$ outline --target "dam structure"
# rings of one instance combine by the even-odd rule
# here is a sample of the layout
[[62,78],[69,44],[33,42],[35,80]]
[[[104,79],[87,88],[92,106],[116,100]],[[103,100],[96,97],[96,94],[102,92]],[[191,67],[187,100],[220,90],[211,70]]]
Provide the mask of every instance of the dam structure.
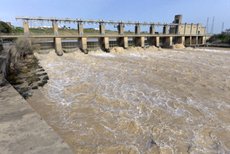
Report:
[[[24,37],[24,36],[32,38],[53,38],[53,45],[58,56],[63,55],[62,43],[62,39],[69,38],[77,38],[78,45],[81,50],[86,54],[88,53],[87,39],[98,38],[98,45],[105,51],[109,51],[110,46],[110,39],[116,39],[116,44],[118,47],[122,47],[126,49],[129,47],[130,39],[132,39],[132,45],[134,46],[145,47],[146,44],[152,46],[161,47],[170,47],[174,44],[182,44],[186,46],[193,46],[202,45],[206,43],[205,35],[206,27],[201,27],[200,23],[196,24],[192,24],[182,23],[182,15],[176,15],[174,21],[171,23],[140,22],[122,21],[117,21],[109,20],[111,21],[99,20],[95,20],[71,19],[67,18],[63,19],[59,18],[28,17],[16,17],[17,21],[23,22],[24,31],[24,35],[8,35],[0,34],[0,38],[13,38]],[[35,35],[30,34],[29,27],[29,23],[52,23],[53,30],[53,34]],[[61,24],[63,23],[68,24],[77,24],[78,28],[78,34],[68,34],[63,35],[59,34],[58,29],[58,23]],[[83,24],[93,25],[95,24],[99,25],[99,33],[95,35],[96,34],[84,34]],[[105,25],[112,25],[118,28],[118,34],[105,34]],[[124,30],[124,26],[135,26],[135,34],[127,34]],[[142,26],[149,26],[149,33],[141,33],[140,28]],[[155,33],[155,27],[159,27],[163,27],[163,34]]]

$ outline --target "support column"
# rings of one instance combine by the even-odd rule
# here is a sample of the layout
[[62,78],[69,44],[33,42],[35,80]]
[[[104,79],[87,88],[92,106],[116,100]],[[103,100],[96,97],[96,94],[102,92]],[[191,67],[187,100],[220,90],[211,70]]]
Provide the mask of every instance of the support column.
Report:
[[145,38],[143,37],[135,37],[135,46],[139,46],[143,48],[145,45]]
[[63,54],[62,46],[61,42],[61,38],[54,38],[54,41],[55,51],[58,56],[62,56]]
[[203,44],[206,44],[206,36],[203,36]]
[[107,53],[109,50],[109,38],[107,37],[102,37],[100,38],[99,39],[99,44],[102,50],[105,50]]
[[168,48],[172,46],[172,37],[166,37],[164,38],[163,47],[164,47]]
[[159,37],[149,37],[148,40],[150,46],[154,46],[159,47]]
[[87,38],[78,38],[78,41],[80,49],[86,54],[88,54],[87,47]]
[[186,35],[185,40],[185,46],[190,46],[191,44],[191,37],[189,36],[187,37]]
[[184,28],[184,36],[186,33],[187,23],[185,23]]
[[25,35],[29,35],[29,29],[28,22],[23,22],[24,33]]
[[190,35],[191,34],[193,34],[193,23],[191,23]]
[[117,37],[118,46],[122,47],[126,49],[128,48],[128,37],[119,37],[118,39]]
[[204,44],[203,41],[203,36],[199,36],[198,39],[198,44]]
[[83,35],[83,24],[82,23],[78,23],[78,33],[79,35]]
[[196,36],[192,36],[192,44],[195,45],[197,44],[197,37]]
[[100,33],[101,35],[105,35],[105,25],[101,24],[99,25]]
[[124,26],[122,25],[118,25],[118,34],[120,35],[124,35]]
[[169,27],[165,26],[163,28],[163,34],[168,34],[168,28]]
[[179,37],[176,37],[175,40],[176,45],[177,44],[181,44],[185,45],[185,37],[183,36]]
[[150,34],[153,35],[155,34],[155,26],[150,26]]
[[57,22],[52,21],[54,22],[52,23],[54,35],[58,35],[58,26]]
[[135,27],[135,33],[136,35],[140,35],[140,27],[141,26],[137,25]]

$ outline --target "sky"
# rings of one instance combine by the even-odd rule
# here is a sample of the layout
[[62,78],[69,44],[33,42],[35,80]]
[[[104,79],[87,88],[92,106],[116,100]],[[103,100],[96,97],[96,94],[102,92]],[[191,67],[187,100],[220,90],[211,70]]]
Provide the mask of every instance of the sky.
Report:
[[[22,27],[22,23],[15,20],[15,16],[20,16],[39,17],[37,16],[46,17],[71,18],[75,19],[78,18],[99,20],[97,19],[106,20],[110,20],[119,21],[117,20],[127,21],[154,22],[171,23],[174,19],[174,15],[182,14],[182,23],[195,23],[193,24],[201,23],[202,27],[206,27],[207,23],[207,19],[209,16],[208,32],[210,33],[212,25],[213,16],[215,16],[214,27],[213,33],[220,33],[222,29],[222,24],[224,21],[224,29],[230,28],[230,11],[229,13],[230,5],[230,0],[0,0],[0,20],[7,22],[11,22],[15,26]],[[124,29],[134,31],[134,26],[128,26]],[[117,30],[112,26],[107,26],[104,28],[112,30]],[[147,27],[141,27],[141,31],[147,31],[150,29]],[[85,29],[90,27],[95,28],[99,26],[91,26],[84,25]],[[162,31],[162,27],[156,29],[156,31]],[[66,25],[75,28],[76,28],[76,25]],[[35,26],[40,26],[40,24],[35,24]]]

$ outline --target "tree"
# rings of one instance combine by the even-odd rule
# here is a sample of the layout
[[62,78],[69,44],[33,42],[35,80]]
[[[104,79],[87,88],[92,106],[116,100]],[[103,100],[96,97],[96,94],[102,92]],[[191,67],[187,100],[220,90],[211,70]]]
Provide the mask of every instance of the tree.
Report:
[[12,28],[6,23],[2,21],[0,21],[0,32],[5,33],[11,33],[12,32]]

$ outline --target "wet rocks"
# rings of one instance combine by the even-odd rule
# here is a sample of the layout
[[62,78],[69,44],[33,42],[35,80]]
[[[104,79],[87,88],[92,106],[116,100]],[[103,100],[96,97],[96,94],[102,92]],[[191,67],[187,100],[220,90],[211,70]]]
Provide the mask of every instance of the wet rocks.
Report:
[[11,66],[14,67],[10,73],[7,78],[8,82],[10,82],[17,91],[26,99],[29,97],[31,97],[33,94],[33,90],[35,90],[39,88],[40,87],[42,87],[48,82],[49,78],[47,75],[47,74],[44,69],[40,66],[39,67],[38,62],[34,55],[28,55],[24,60],[20,60],[15,64]]

